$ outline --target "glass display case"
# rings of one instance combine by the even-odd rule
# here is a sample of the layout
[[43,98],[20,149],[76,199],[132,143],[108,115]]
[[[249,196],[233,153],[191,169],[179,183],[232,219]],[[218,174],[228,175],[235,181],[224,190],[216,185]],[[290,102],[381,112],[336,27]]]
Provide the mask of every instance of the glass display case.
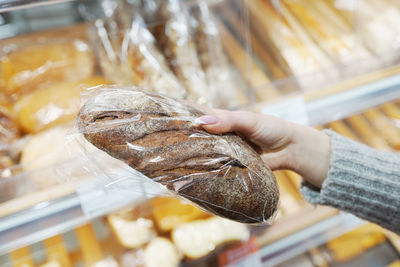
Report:
[[[117,236],[125,227],[115,230],[110,218],[115,214],[127,220],[129,226],[145,220],[152,225],[151,238],[160,246],[173,254],[177,246],[171,236],[175,228],[181,224],[214,219],[181,204],[156,201],[157,197],[167,195],[164,189],[146,181],[143,176],[121,166],[110,164],[110,170],[118,179],[109,180],[96,164],[104,164],[108,159],[96,154],[102,161],[92,161],[87,151],[93,151],[92,147],[78,138],[72,124],[80,104],[80,92],[85,88],[102,84],[141,85],[163,93],[179,95],[179,87],[194,93],[195,87],[204,82],[203,94],[191,94],[190,100],[226,109],[244,109],[279,116],[285,119],[319,128],[326,127],[378,149],[393,151],[400,150],[400,26],[400,7],[396,0],[325,1],[297,0],[196,0],[168,1],[180,6],[172,18],[184,15],[182,27],[188,29],[195,60],[191,62],[203,76],[203,82],[192,76],[178,75],[174,59],[165,54],[159,29],[167,22],[160,9],[164,1],[116,0],[60,1],[15,1],[0,2],[0,114],[14,130],[12,141],[7,140],[0,152],[6,162],[0,180],[0,266],[79,266],[103,265],[108,266],[142,266],[150,239],[135,247],[125,246]],[[306,203],[298,191],[301,177],[290,171],[275,172],[281,195],[279,211],[272,225],[248,227],[235,237],[228,236],[210,245],[211,249],[200,256],[192,256],[179,249],[177,259],[184,266],[250,266],[293,266],[291,259],[300,262],[302,257],[309,259],[303,266],[340,266],[373,247],[380,246],[372,253],[388,253],[391,262],[381,261],[379,267],[399,259],[399,237],[352,216],[327,207],[313,207]],[[337,246],[349,232],[354,240],[362,240],[361,236],[373,236],[370,246],[345,257]],[[147,69],[139,64],[148,60],[138,49],[125,49],[124,40],[132,40],[132,47],[144,47],[157,62]],[[169,216],[176,216],[169,229],[163,231],[156,216]],[[129,216],[120,213],[147,206],[145,214],[130,211]],[[166,87],[154,81],[160,77],[169,81]],[[134,233],[139,236],[150,230],[144,226]],[[247,251],[243,256],[237,251]]]

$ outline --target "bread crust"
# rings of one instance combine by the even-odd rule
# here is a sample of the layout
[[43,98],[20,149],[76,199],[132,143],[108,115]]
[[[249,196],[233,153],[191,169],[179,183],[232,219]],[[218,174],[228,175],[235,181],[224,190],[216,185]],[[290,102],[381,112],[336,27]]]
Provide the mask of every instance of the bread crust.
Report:
[[204,113],[179,101],[138,89],[120,88],[101,88],[83,106],[78,117],[78,127],[85,137],[98,148],[123,161],[153,180],[163,185],[180,196],[190,200],[210,212],[223,217],[245,223],[260,223],[264,222],[273,215],[277,207],[279,195],[274,175],[251,146],[241,137],[233,133],[217,135],[208,133],[195,123],[195,119]]

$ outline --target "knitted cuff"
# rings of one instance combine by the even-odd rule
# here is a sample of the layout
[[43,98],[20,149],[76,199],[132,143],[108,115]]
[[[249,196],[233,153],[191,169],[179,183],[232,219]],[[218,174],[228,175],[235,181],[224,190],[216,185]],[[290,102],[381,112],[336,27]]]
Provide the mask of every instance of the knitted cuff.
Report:
[[302,182],[301,192],[307,201],[313,204],[319,204],[332,206],[352,213],[360,217],[377,223],[396,232],[400,232],[400,155],[386,152],[378,151],[344,137],[330,130],[323,131],[331,137],[331,152],[330,167],[327,178],[323,182],[321,189],[315,187],[306,182]]

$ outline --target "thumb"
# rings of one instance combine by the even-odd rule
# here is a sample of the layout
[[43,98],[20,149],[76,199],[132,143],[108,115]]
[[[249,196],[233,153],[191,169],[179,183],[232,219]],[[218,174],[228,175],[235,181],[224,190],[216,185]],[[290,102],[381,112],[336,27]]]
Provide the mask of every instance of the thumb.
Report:
[[216,133],[237,132],[242,134],[246,136],[251,135],[256,131],[257,127],[258,115],[254,113],[243,111],[236,111],[232,112],[228,111],[219,111],[218,114],[208,115],[203,116],[198,118],[196,122],[203,126],[204,129],[211,133]]

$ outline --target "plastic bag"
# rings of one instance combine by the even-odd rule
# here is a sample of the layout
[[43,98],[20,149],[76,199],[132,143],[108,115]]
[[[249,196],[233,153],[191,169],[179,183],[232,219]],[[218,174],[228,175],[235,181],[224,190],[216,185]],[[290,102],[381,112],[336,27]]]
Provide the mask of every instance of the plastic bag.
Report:
[[206,1],[200,0],[193,8],[192,6],[193,21],[195,32],[194,38],[196,42],[197,51],[210,88],[209,90],[215,95],[216,99],[215,105],[222,108],[232,108],[242,106],[247,103],[247,99],[243,91],[238,85],[237,81],[233,75],[233,70],[229,63],[224,51],[221,38],[219,32],[215,19],[210,11]]
[[121,21],[114,15],[108,18],[95,20],[91,30],[91,38],[93,43],[96,48],[96,52],[100,60],[100,64],[103,72],[107,79],[121,85],[134,85],[143,86],[159,93],[167,94],[174,97],[181,98],[185,97],[185,90],[171,71],[164,57],[156,46],[155,40],[139,14],[135,13],[130,24],[128,26],[125,21]]
[[189,100],[204,104],[211,106],[215,106],[215,102],[216,96],[214,90],[208,86],[205,74],[203,70],[196,50],[196,46],[192,36],[188,18],[187,10],[182,8],[179,0],[168,0],[162,2],[159,7],[159,16],[166,22],[156,26],[156,36],[171,67],[178,78],[182,83],[187,91]]
[[108,83],[101,77],[94,76],[87,79],[73,82],[69,81],[56,83],[49,86],[45,86],[23,96],[14,104],[14,112],[19,124],[25,133],[35,133],[73,120],[76,116],[79,110],[80,98],[80,89],[85,87],[91,87]]
[[8,95],[20,95],[33,90],[44,84],[66,81],[76,81],[88,78],[93,75],[94,69],[94,60],[93,55],[86,42],[79,39],[70,39],[66,40],[60,37],[54,38],[49,38],[45,37],[34,41],[29,39],[23,42],[10,44],[0,47],[0,91]]
[[278,191],[275,179],[272,173],[259,156],[246,141],[234,134],[212,135],[203,130],[196,120],[203,112],[171,98],[134,88],[103,87],[89,90],[88,99],[81,109],[77,121],[78,127],[88,141],[112,156],[125,162],[131,167],[157,182],[178,195],[195,203],[202,208],[214,214],[244,223],[265,223],[275,212],[278,202]]

